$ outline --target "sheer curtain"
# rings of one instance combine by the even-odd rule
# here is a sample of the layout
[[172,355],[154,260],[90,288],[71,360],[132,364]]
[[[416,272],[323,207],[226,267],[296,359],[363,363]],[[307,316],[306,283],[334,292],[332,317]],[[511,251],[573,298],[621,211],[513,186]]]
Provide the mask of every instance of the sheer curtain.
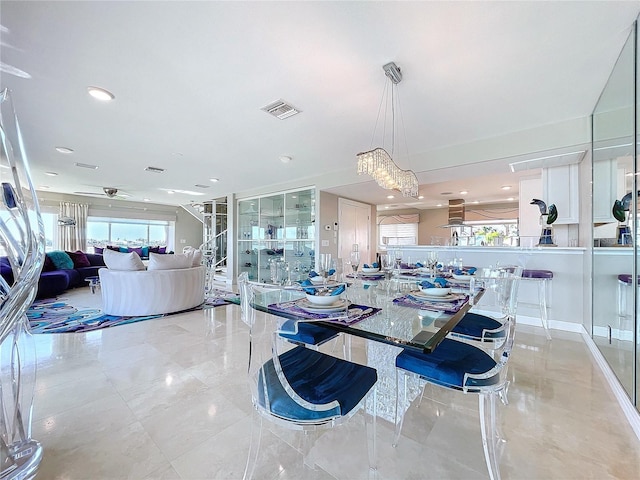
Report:
[[59,226],[58,230],[60,246],[61,250],[69,251],[86,250],[86,235],[88,211],[88,204],[82,204],[67,202],[60,202],[60,206],[59,217],[70,217],[75,219],[76,224],[73,226]]

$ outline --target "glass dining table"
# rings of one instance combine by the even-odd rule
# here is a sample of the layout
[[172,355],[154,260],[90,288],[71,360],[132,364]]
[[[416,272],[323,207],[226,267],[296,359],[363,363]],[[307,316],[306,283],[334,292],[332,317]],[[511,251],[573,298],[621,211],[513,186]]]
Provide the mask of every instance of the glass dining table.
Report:
[[289,319],[301,321],[311,321],[338,332],[393,346],[418,350],[428,354],[434,351],[440,343],[462,318],[480,299],[484,293],[484,288],[474,286],[472,292],[468,283],[454,283],[449,294],[441,296],[431,296],[421,292],[416,281],[409,279],[400,279],[384,280],[377,277],[346,278],[347,287],[342,296],[348,303],[348,318],[332,318],[332,314],[323,314],[321,310],[299,308],[305,300],[305,292],[297,285],[283,287],[268,294],[266,293],[254,299],[254,308]]

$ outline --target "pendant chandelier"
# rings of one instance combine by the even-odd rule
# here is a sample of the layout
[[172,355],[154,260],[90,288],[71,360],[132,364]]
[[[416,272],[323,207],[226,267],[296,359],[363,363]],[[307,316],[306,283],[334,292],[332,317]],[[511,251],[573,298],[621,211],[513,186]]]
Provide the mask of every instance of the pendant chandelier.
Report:
[[[386,108],[385,95],[388,90],[387,85],[391,84],[392,140],[391,155],[381,146],[368,151],[357,154],[357,174],[369,174],[383,189],[397,190],[407,197],[417,197],[419,186],[416,174],[411,170],[404,170],[397,166],[392,157],[395,145],[395,109],[397,98],[397,85],[403,77],[400,70],[395,63],[391,62],[383,66],[387,80],[381,104],[385,102],[385,119],[386,117]],[[374,138],[376,129],[374,127]],[[378,119],[380,114],[379,110]]]

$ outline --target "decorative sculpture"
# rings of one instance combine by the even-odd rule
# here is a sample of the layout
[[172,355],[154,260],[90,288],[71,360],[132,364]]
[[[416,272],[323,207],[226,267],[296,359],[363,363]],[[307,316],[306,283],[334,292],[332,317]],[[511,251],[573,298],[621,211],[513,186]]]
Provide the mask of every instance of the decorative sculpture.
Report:
[[[617,245],[625,245],[630,246],[633,242],[632,234],[628,225],[626,212],[629,212],[632,198],[632,192],[628,192],[621,200],[615,200],[612,210],[613,216],[620,222],[617,227]],[[640,196],[640,191],[638,191],[638,196]]]
[[0,169],[1,190],[0,209],[0,244],[4,249],[11,265],[15,281],[11,286],[0,276],[0,478],[4,480],[31,479],[36,475],[42,456],[42,448],[39,442],[31,438],[32,405],[36,374],[35,345],[29,329],[25,312],[35,297],[40,273],[44,260],[44,229],[17,119],[11,101],[10,92],[6,89],[0,92],[0,162],[5,169]]
[[540,218],[540,222],[542,226],[542,230],[538,245],[536,246],[557,246],[554,242],[552,224],[558,219],[558,212],[556,206],[553,204],[549,205],[548,210],[546,204],[544,201],[537,199],[533,199],[530,203],[538,206],[541,214]]

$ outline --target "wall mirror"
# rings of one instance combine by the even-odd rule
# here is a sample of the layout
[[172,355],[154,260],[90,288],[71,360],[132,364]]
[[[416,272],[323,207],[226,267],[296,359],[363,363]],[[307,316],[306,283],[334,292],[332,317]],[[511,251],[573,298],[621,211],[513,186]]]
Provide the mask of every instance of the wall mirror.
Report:
[[638,140],[635,129],[636,107],[636,25],[630,34],[593,112],[593,156],[593,180],[592,191],[594,247],[592,261],[593,291],[592,338],[614,371],[632,401],[637,406],[636,328],[637,291],[632,280],[636,276],[637,212],[635,144]]

